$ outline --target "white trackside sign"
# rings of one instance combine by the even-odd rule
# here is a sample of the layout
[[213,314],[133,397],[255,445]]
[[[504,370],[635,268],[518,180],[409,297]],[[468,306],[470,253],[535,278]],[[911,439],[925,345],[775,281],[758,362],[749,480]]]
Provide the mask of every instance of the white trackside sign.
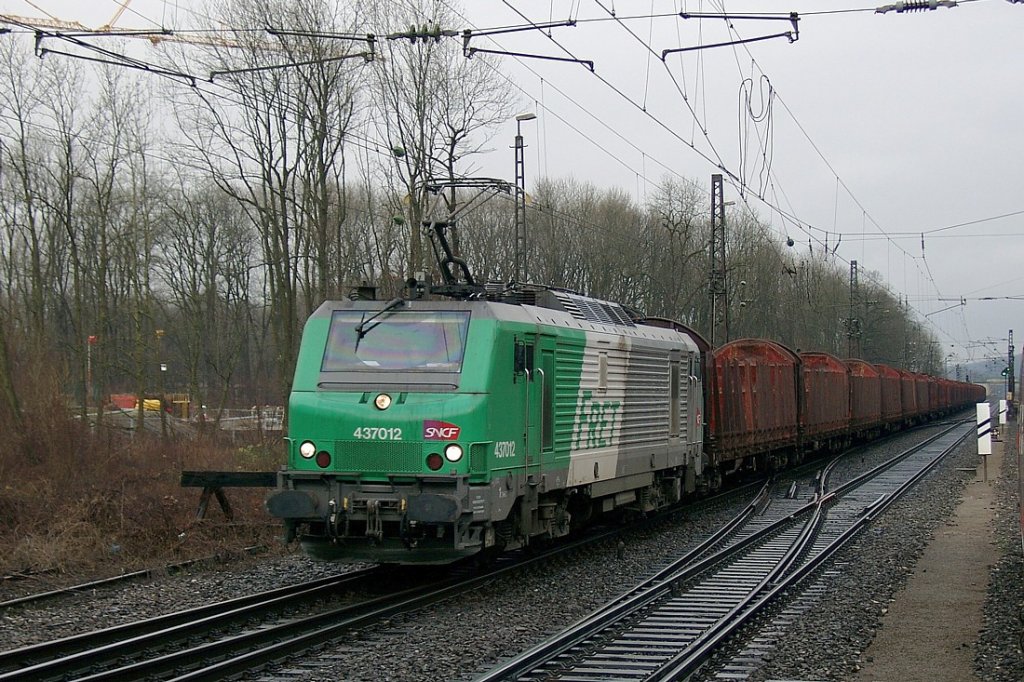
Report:
[[978,451],[979,455],[989,455],[992,453],[991,440],[991,424],[990,405],[986,402],[981,403],[977,403],[977,419]]

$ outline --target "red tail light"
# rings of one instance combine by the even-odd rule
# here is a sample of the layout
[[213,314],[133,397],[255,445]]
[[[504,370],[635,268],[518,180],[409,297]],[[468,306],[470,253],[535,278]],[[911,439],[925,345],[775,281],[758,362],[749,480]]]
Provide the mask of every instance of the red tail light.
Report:
[[316,462],[318,466],[322,468],[326,468],[330,466],[331,462],[331,455],[326,451],[319,451],[316,455]]

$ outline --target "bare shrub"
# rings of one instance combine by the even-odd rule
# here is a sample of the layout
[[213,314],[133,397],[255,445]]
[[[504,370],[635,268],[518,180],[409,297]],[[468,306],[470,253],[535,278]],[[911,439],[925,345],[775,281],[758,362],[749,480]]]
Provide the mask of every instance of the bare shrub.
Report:
[[195,516],[200,490],[179,487],[182,470],[268,470],[277,466],[274,446],[249,446],[242,448],[218,443],[211,438],[200,441],[168,441],[142,433],[137,435],[105,429],[95,430],[73,414],[66,402],[58,365],[23,350],[15,376],[21,410],[21,429],[12,432],[0,452],[0,542],[7,549],[0,557],[0,573],[54,571],[79,573],[93,571],[111,573],[165,561],[231,553],[246,545],[272,543],[278,531],[261,507],[266,491],[241,489],[228,491],[235,522],[228,524],[214,502],[206,521],[196,523]]

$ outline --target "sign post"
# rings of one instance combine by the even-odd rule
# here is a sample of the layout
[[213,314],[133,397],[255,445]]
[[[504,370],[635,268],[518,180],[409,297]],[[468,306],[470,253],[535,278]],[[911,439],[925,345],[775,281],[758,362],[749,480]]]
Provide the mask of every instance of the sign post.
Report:
[[85,408],[86,416],[88,419],[88,412],[90,401],[90,395],[93,391],[92,380],[92,348],[98,341],[97,335],[88,335],[86,347],[87,353],[86,379],[85,396]]
[[984,479],[987,484],[988,480],[987,471],[987,457],[992,453],[991,436],[991,422],[990,405],[986,402],[976,404],[977,414],[978,453],[982,458],[983,463]]

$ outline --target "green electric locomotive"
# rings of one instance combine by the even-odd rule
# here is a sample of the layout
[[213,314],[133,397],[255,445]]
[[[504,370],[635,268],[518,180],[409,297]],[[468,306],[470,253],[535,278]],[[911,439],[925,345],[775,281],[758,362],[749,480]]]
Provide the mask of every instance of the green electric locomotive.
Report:
[[703,466],[701,359],[697,343],[684,329],[645,323],[619,305],[552,288],[525,286],[493,292],[473,284],[454,300],[396,299],[389,301],[346,300],[324,302],[305,324],[289,406],[288,463],[279,473],[278,488],[266,505],[311,556],[337,560],[440,564],[488,550],[499,551],[522,546],[535,539],[562,537],[597,514],[619,509],[648,511],[677,501],[700,480]]

